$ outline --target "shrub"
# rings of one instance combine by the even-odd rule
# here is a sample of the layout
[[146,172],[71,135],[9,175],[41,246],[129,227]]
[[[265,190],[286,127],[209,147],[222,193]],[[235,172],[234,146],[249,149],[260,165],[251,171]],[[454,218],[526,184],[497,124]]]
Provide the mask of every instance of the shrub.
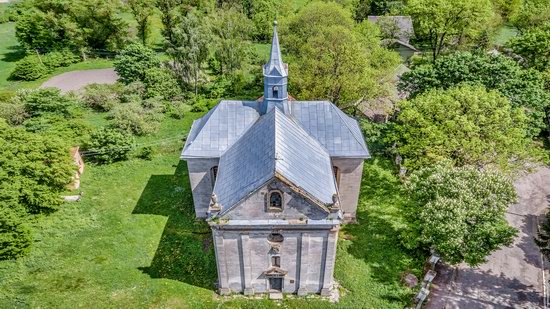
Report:
[[25,120],[29,118],[30,116],[25,109],[24,104],[19,104],[7,102],[0,102],[0,118],[3,118],[8,123],[12,125],[18,125],[22,124]]
[[182,101],[176,100],[177,101],[172,101],[166,104],[166,114],[171,117],[175,119],[182,119],[185,115],[187,113],[191,111],[192,107]]
[[148,69],[160,67],[160,61],[156,56],[153,50],[140,44],[130,44],[125,48],[116,56],[114,64],[116,71],[120,77],[120,81],[126,84],[136,81],[143,81],[145,77],[145,73]]
[[78,105],[77,99],[69,95],[65,95],[61,94],[60,90],[55,88],[42,88],[44,89],[25,90],[19,91],[11,101],[17,104],[23,104],[27,113],[32,117],[39,116],[46,113],[52,113],[69,117],[73,116]]
[[198,96],[196,97],[195,97],[193,102],[192,105],[191,111],[196,112],[205,112],[209,110],[214,107],[217,103],[217,99],[208,99]]
[[84,92],[82,98],[86,106],[90,107],[98,111],[110,111],[119,101],[119,96],[120,86],[117,84],[110,85],[106,84],[92,84],[85,87]]
[[136,81],[123,86],[120,94],[120,98],[121,102],[128,103],[135,102],[139,102],[145,97],[146,91],[145,84],[140,81]]
[[43,56],[42,59],[43,63],[50,69],[61,67],[65,67],[77,62],[79,62],[80,58],[69,50],[63,50],[51,52]]
[[36,80],[47,75],[49,73],[49,69],[37,55],[28,55],[16,63],[15,69],[12,72],[10,76],[11,79],[20,80],[31,81]]
[[130,135],[115,129],[106,128],[101,128],[91,133],[90,140],[86,146],[87,152],[92,160],[99,163],[111,163],[117,161],[126,160],[133,146],[133,139]]
[[141,148],[137,154],[137,157],[144,160],[148,160],[149,161],[153,159],[156,151],[155,150],[153,147],[149,146]]
[[143,108],[141,105],[134,103],[130,103],[118,106],[112,110],[111,117],[113,120],[112,126],[128,134],[143,135],[151,134],[157,131],[160,125],[160,121],[163,116],[156,111]]
[[4,203],[0,201],[0,260],[6,260],[15,259],[24,255],[29,251],[32,240],[32,236],[30,231],[26,225],[24,218],[9,207]]
[[485,261],[485,257],[502,246],[511,244],[516,233],[515,229],[509,226],[505,218],[505,213],[509,205],[515,202],[517,197],[511,180],[496,172],[488,170],[480,171],[473,167],[454,167],[447,161],[421,169],[411,174],[406,186],[411,202],[405,214],[409,221],[409,230],[402,235],[404,245],[409,248],[435,249],[445,261],[454,264],[465,262],[473,266],[477,265]]
[[181,92],[180,88],[175,76],[172,72],[167,69],[157,68],[151,68],[146,71],[144,77],[143,81],[146,87],[146,97],[150,98],[153,97],[162,97],[167,100],[169,100],[182,93]]

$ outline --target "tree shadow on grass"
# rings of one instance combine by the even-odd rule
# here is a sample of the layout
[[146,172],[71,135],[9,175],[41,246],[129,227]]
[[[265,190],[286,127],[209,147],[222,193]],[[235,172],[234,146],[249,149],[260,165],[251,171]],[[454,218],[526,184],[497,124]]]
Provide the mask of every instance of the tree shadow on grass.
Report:
[[186,164],[180,160],[174,175],[152,175],[149,180],[132,214],[149,214],[166,216],[168,219],[155,254],[150,266],[140,268],[143,272],[148,274],[153,278],[164,278],[176,280],[196,286],[213,290],[217,276],[215,260],[210,229],[204,221],[196,221],[195,217]]
[[3,54],[3,56],[1,60],[5,62],[16,62],[20,60],[25,57],[26,53],[24,49],[20,46],[18,45],[14,45],[7,48],[9,51]]
[[[363,177],[357,217],[359,223],[345,226],[344,233],[348,235],[352,243],[348,248],[348,252],[355,257],[363,259],[372,271],[371,278],[387,286],[399,286],[401,278],[405,272],[411,272],[420,275],[426,257],[424,252],[411,252],[402,246],[399,238],[400,232],[397,227],[403,220],[402,208],[405,202],[404,194],[400,180],[395,174],[391,162],[386,160],[375,159],[366,163]],[[406,293],[390,292],[383,297],[391,301],[409,302],[412,294]]]

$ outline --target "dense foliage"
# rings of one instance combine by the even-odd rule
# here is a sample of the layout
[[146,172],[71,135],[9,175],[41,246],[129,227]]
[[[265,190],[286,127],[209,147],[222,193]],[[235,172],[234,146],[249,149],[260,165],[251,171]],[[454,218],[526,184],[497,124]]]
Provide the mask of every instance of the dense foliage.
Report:
[[394,138],[398,151],[403,157],[405,166],[413,170],[428,166],[445,159],[451,160],[454,165],[494,166],[505,168],[509,168],[513,161],[522,157],[529,142],[526,138],[526,124],[527,120],[522,110],[511,106],[508,100],[496,91],[487,91],[480,86],[463,85],[445,90],[433,89],[408,101],[402,101],[399,106],[400,110],[395,128]]
[[22,11],[22,15],[18,17],[16,27],[16,35],[19,41],[26,49],[37,50],[42,53],[65,48],[77,51],[84,51],[88,49],[111,50],[116,50],[122,47],[127,39],[127,25],[118,15],[121,2],[114,0],[27,0],[28,8]]
[[37,53],[30,54],[18,61],[15,68],[9,77],[16,80],[23,80],[30,81],[38,79],[45,76],[53,70],[54,68],[67,66],[80,60],[75,54],[67,50],[63,50],[61,51],[56,51],[48,53],[42,56]]
[[91,159],[99,163],[110,163],[127,159],[131,150],[132,150],[134,142],[132,136],[115,129],[105,128],[101,128],[91,133],[90,140],[86,146],[87,153],[90,154]]
[[136,81],[143,81],[145,77],[145,72],[152,68],[156,68],[160,66],[160,62],[153,50],[141,44],[130,44],[125,48],[116,56],[114,64],[115,70],[119,76],[119,80],[127,84]]
[[477,53],[461,52],[438,58],[434,63],[414,67],[411,71],[403,74],[401,88],[413,97],[434,88],[448,89],[464,82],[483,85],[490,90],[495,89],[508,98],[512,106],[522,108],[529,117],[528,135],[536,136],[546,127],[545,120],[545,110],[550,104],[550,97],[544,88],[544,80],[538,72],[524,69],[511,59],[501,55],[492,55],[485,53]]
[[516,201],[516,194],[511,181],[498,173],[486,170],[480,171],[473,167],[453,167],[449,164],[441,163],[418,170],[411,175],[406,186],[412,202],[407,210],[410,223],[409,228],[402,238],[404,244],[410,248],[434,249],[447,263],[456,264],[465,262],[473,267],[484,262],[487,256],[501,246],[511,244],[516,233],[515,229],[509,226],[505,218],[505,213],[508,206]]
[[434,60],[447,48],[455,47],[456,45],[467,44],[476,40],[483,32],[491,28],[494,15],[491,0],[412,0],[407,3],[407,12],[412,18],[417,39],[427,43],[431,51],[431,55]]
[[29,250],[32,242],[32,235],[25,222],[25,219],[17,212],[0,201],[0,260],[15,259],[26,254]]
[[512,38],[508,45],[512,48],[513,52],[523,57],[526,61],[526,65],[541,71],[548,70],[550,67],[550,21],[542,26],[528,29],[518,37]]

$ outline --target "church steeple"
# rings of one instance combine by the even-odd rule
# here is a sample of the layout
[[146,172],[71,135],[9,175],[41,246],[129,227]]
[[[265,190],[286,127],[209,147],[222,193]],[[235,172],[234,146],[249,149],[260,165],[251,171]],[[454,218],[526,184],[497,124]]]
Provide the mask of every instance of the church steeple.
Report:
[[288,99],[287,85],[288,79],[287,65],[283,63],[279,43],[277,31],[277,21],[274,21],[274,28],[270,56],[269,61],[263,66],[264,84],[264,95],[262,107],[262,112],[267,113],[274,107],[280,108],[284,112],[287,114],[291,114],[291,108]]

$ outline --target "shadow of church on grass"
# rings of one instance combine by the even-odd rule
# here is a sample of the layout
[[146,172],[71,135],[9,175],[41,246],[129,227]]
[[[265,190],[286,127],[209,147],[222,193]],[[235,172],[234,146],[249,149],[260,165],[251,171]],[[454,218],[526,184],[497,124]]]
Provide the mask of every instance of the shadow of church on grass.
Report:
[[180,161],[173,175],[152,175],[142,193],[132,214],[148,214],[164,216],[168,218],[158,246],[150,266],[138,268],[153,278],[163,278],[176,280],[196,286],[213,290],[215,288],[214,284],[217,278],[216,267],[211,231],[205,222],[195,220],[193,201],[188,176],[186,162]]

